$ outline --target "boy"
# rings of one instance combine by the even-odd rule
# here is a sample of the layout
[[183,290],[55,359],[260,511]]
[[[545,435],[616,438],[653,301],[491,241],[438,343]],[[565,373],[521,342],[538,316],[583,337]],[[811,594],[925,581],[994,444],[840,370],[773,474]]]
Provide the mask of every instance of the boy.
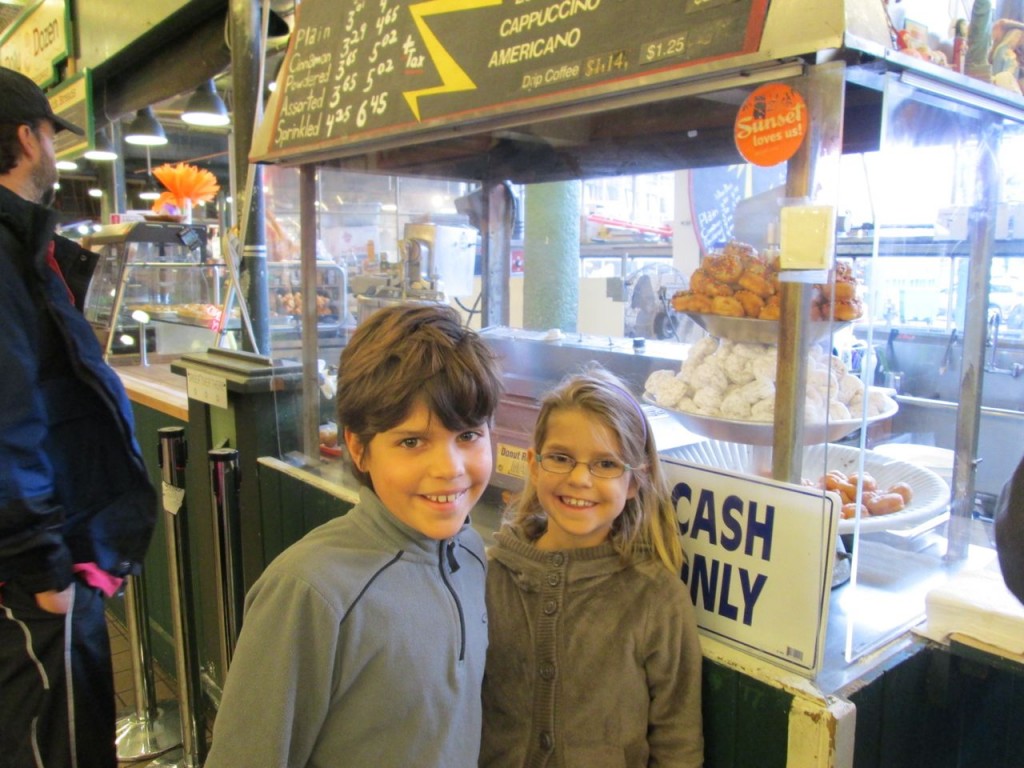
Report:
[[403,768],[469,768],[477,764],[481,725],[480,693],[487,642],[484,551],[481,537],[468,526],[468,514],[488,484],[492,465],[489,427],[502,387],[494,356],[474,332],[462,327],[458,313],[442,305],[402,305],[379,310],[359,327],[341,356],[338,381],[338,418],[352,471],[362,486],[359,503],[344,516],[315,529],[273,561],[247,595],[245,619],[217,716],[207,768],[352,765]]

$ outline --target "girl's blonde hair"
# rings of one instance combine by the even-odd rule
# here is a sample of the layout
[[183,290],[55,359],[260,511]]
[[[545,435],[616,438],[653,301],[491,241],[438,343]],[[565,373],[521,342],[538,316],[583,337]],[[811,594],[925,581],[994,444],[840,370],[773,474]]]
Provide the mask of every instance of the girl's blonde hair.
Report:
[[[596,363],[582,372],[569,376],[543,398],[533,437],[533,449],[539,453],[546,441],[550,416],[556,411],[574,409],[583,411],[602,423],[618,437],[624,463],[633,466],[631,482],[636,483],[637,493],[627,501],[624,509],[612,526],[610,541],[625,560],[632,562],[651,552],[673,573],[680,574],[684,558],[680,543],[679,528],[669,489],[662,470],[650,426],[637,400],[630,394],[621,380]],[[529,477],[519,499],[506,513],[506,520],[520,526],[531,540],[539,538],[547,528],[547,516],[539,501],[535,486]]]

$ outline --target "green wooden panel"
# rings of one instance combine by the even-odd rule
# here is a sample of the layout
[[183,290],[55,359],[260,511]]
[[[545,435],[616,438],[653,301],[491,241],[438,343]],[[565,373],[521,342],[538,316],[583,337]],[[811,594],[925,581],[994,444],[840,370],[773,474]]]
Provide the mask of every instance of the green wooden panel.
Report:
[[299,479],[285,474],[265,465],[258,465],[261,512],[264,534],[263,545],[264,567],[286,548],[320,525],[346,512],[351,506],[333,495]]
[[788,721],[793,698],[792,694],[705,659],[703,667],[703,710],[706,768],[785,768],[788,760]]
[[737,677],[737,703],[736,766],[758,766],[762,768],[786,768],[788,759],[788,726],[792,695],[752,678],[741,675]]
[[736,764],[736,735],[738,724],[736,720],[737,704],[737,688],[735,671],[709,661],[705,658],[703,663],[702,702],[705,745],[705,765],[709,768],[734,768]]
[[921,756],[921,736],[925,724],[921,703],[929,663],[928,654],[918,654],[908,658],[884,674],[884,714],[881,721],[880,734],[880,751],[883,764],[890,765],[894,768],[916,765]]
[[1024,679],[1018,674],[1013,677],[1013,686],[1008,698],[1007,717],[1010,721],[1004,731],[1003,743],[1002,747],[1005,758],[1005,764],[1013,766],[1024,766],[1024,728],[1021,724],[1024,717]]
[[916,713],[913,709],[905,717],[904,725],[909,728],[917,724],[915,746],[916,758],[912,751],[907,756],[913,765],[926,765],[936,768],[954,768],[957,764],[957,729],[949,726],[955,719],[955,687],[951,688],[951,661],[948,654],[929,652],[920,653],[917,662],[907,669],[914,671],[901,681],[904,686],[917,687]]
[[305,518],[306,509],[303,501],[308,484],[302,482],[292,477],[282,476],[281,487],[282,492],[279,510],[281,533],[280,550],[272,554],[276,555],[301,538],[310,528]]
[[1014,677],[999,669],[964,659],[956,659],[960,695],[958,699],[960,706],[958,719],[960,748],[957,768],[992,768],[996,766],[1011,766],[1004,754],[1005,743],[1004,734],[1020,728],[1020,712],[1012,712],[1007,703],[1013,699]]
[[856,707],[856,724],[853,768],[872,768],[878,765],[881,753],[881,728],[884,715],[884,705],[883,686],[880,678],[876,684],[869,684],[850,697]]
[[[172,674],[175,670],[170,580],[167,553],[167,537],[165,515],[160,504],[157,522],[146,556],[140,580],[145,599],[150,644],[153,657],[161,668]],[[165,427],[183,427],[187,424],[181,420],[137,403],[132,403],[136,434],[150,478],[159,494],[161,486],[161,473],[159,465],[159,445],[158,430]],[[124,620],[123,599],[113,606],[120,618]]]
[[848,697],[857,707],[854,768],[1024,768],[1024,692],[1024,678],[1018,666],[1009,666],[994,657],[985,659],[973,654],[966,659],[943,647],[928,645],[879,675]]
[[286,477],[281,473],[258,463],[257,469],[260,498],[260,517],[263,528],[263,558],[265,563],[269,563],[275,554],[283,550],[283,523],[281,511],[283,494],[281,486]]
[[303,495],[303,508],[306,521],[307,531],[311,530],[345,513],[351,506],[334,496],[312,486],[307,486]]

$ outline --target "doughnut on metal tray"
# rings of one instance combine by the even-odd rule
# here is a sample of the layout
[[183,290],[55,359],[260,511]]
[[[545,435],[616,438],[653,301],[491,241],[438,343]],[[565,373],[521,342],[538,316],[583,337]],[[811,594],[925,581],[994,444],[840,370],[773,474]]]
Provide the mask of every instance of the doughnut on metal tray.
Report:
[[[703,313],[682,312],[712,336],[737,342],[751,343],[778,344],[779,322],[775,320],[764,320]],[[808,322],[808,332],[812,342],[821,341],[850,324],[848,321],[823,321],[812,320]]]

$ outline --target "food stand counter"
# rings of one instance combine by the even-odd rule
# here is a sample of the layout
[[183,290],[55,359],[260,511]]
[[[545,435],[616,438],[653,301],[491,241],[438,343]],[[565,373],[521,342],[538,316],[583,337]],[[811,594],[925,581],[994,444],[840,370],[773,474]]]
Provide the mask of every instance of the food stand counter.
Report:
[[[743,163],[733,133],[741,106],[769,86],[806,105],[806,134],[783,159],[786,169],[782,230],[774,414],[763,441],[710,434],[724,419],[676,421],[701,439],[682,446],[736,444],[770,449],[769,460],[729,467],[723,456],[666,455],[690,560],[690,589],[698,608],[705,655],[705,728],[708,766],[898,766],[924,763],[995,765],[1022,754],[1012,738],[990,739],[1018,713],[1012,679],[987,666],[1001,717],[983,718],[957,697],[979,673],[950,649],[907,632],[922,619],[926,591],[962,568],[989,568],[993,554],[985,524],[973,519],[974,477],[986,319],[975,309],[987,292],[999,180],[994,158],[1020,134],[1024,108],[1020,98],[892,49],[883,3],[743,0],[665,7],[660,3],[630,5],[591,3],[563,24],[563,49],[511,46],[500,31],[519,4],[494,3],[422,19],[408,2],[357,5],[343,25],[330,3],[306,0],[265,119],[254,138],[252,160],[300,166],[304,316],[315,317],[316,167],[368,172],[478,181],[490,205],[500,185]],[[840,496],[801,484],[820,480],[841,450],[813,449],[847,439],[859,462],[873,459],[869,437],[892,427],[894,412],[882,410],[879,423],[840,424],[843,434],[819,433],[805,409],[812,346],[829,355],[838,329],[827,320],[824,338],[811,333],[812,285],[835,285],[830,227],[816,225],[836,208],[840,153],[878,153],[880,165],[920,146],[943,147],[950,162],[948,189],[972,210],[957,429],[948,513],[943,503],[911,527],[875,526],[862,514],[851,524],[840,517]],[[501,208],[481,216],[482,317],[485,327],[507,325],[508,225]],[[315,328],[303,328],[302,443],[315,445],[320,404]],[[867,162],[878,226],[892,225],[906,205],[905,191],[871,176],[877,167]],[[729,524],[742,517],[746,539],[741,549]],[[553,338],[547,347],[556,358],[572,346]],[[872,263],[883,258],[872,237]],[[406,40],[403,57],[390,45]],[[608,367],[629,373],[620,359]],[[769,466],[767,478],[751,468]],[[461,34],[468,22],[478,34]]]

